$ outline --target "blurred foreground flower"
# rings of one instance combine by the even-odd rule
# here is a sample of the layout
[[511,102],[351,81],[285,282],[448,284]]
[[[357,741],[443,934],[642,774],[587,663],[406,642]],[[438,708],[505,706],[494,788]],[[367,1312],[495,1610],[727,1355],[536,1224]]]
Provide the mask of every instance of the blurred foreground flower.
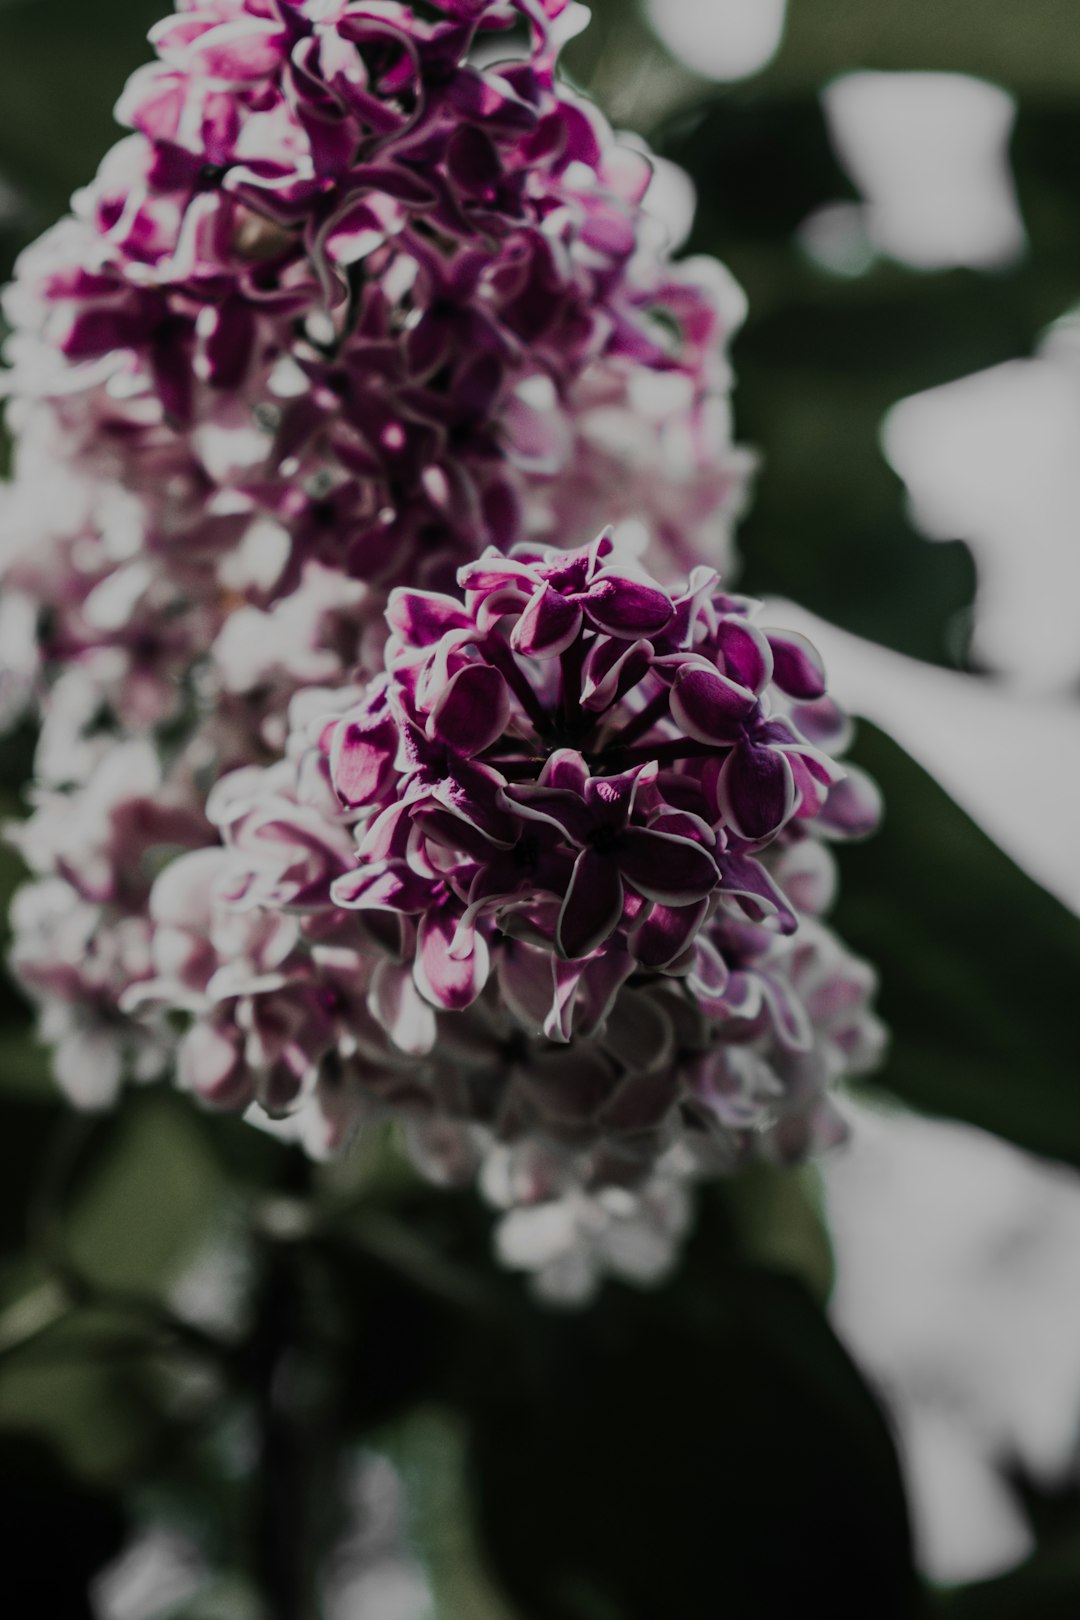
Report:
[[[566,1242],[504,1241],[506,1258],[546,1266],[572,1247],[618,1267],[611,1220],[674,1207],[666,1189],[762,1150],[793,1158],[835,1134],[825,1088],[873,1060],[880,1034],[868,1008],[872,977],[816,921],[832,886],[824,837],[869,830],[874,796],[830,759],[845,729],[807,644],[753,624],[752,603],[721,594],[708,562],[724,562],[750,463],[729,441],[725,350],[742,298],[712,261],[670,262],[647,159],[556,81],[556,51],[583,17],[563,0],[449,0],[425,8],[328,0],[185,2],[151,33],[160,60],[133,76],[117,110],[130,129],[65,220],[24,255],[8,298],[15,475],[3,498],[1,562],[13,657],[0,688],[7,713],[27,696],[43,719],[32,818],[14,835],[37,880],[16,899],[14,963],[56,1045],[58,1078],[80,1105],[107,1105],[124,1082],[168,1069],[211,1104],[285,1117],[313,1153],[332,1151],[370,1118],[404,1119],[420,1165],[439,1178],[475,1175],[500,1207],[589,1208],[560,1226]],[[683,1222],[665,1215],[665,1255]]]

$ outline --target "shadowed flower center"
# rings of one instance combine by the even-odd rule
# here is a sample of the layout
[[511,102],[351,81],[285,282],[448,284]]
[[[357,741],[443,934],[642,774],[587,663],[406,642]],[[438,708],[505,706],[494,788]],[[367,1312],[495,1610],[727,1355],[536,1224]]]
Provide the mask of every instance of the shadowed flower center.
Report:
[[599,855],[613,855],[620,849],[620,841],[619,836],[615,828],[609,825],[599,825],[587,834],[587,844]]

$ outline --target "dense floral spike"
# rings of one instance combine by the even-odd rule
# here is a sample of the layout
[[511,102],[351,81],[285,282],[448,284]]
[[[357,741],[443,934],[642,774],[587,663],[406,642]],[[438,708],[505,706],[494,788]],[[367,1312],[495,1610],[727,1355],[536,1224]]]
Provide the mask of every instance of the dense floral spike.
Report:
[[[722,347],[742,308],[717,265],[667,261],[647,157],[613,138],[595,111],[555,82],[555,49],[575,9],[525,1],[429,7],[432,21],[401,4],[232,1],[183,7],[151,34],[160,60],[134,75],[117,108],[132,134],[114,149],[67,219],[24,254],[7,302],[20,476],[4,522],[7,588],[51,614],[40,652],[47,664],[89,662],[126,718],[152,722],[174,699],[175,680],[224,633],[238,596],[265,610],[321,563],[373,588],[366,617],[378,621],[382,591],[394,583],[449,585],[460,558],[531,532],[583,541],[594,527],[593,512],[567,513],[567,496],[584,506],[613,473],[648,468],[625,511],[644,543],[679,553],[691,527],[719,547],[745,481],[746,459],[730,450]],[[39,501],[48,467],[60,462],[72,478],[68,500]],[[525,18],[530,38],[524,46],[506,31]]]
[[[661,168],[556,79],[556,55],[584,12],[559,0],[179,0],[117,108],[128,130],[64,220],[23,255],[6,303],[15,476],[0,496],[0,722],[31,706],[42,720],[32,815],[15,837],[34,878],[15,903],[13,961],[54,1045],[58,1078],[81,1107],[108,1104],[124,1081],[170,1071],[211,1103],[284,1119],[321,1153],[369,1117],[406,1119],[414,1154],[432,1175],[474,1175],[502,1208],[542,1201],[579,1278],[625,1258],[628,1232],[679,1230],[685,1177],[760,1149],[795,1155],[831,1133],[825,1086],[869,1057],[868,979],[815,922],[830,880],[819,838],[865,830],[872,803],[829,759],[844,731],[812,652],[795,638],[757,629],[749,603],[720,594],[704,561],[723,565],[751,463],[731,445],[725,344],[742,315],[741,294],[713,261],[670,259]],[[608,521],[633,564],[588,536]],[[519,1222],[506,1258],[539,1252]]]
[[311,1147],[330,1147],[364,1119],[403,1118],[424,1166],[446,1175],[472,1175],[497,1151],[509,1155],[497,1197],[510,1204],[560,1204],[542,1230],[579,1233],[573,1275],[616,1211],[678,1207],[682,1181],[762,1152],[794,1158],[837,1134],[828,1085],[874,1061],[881,1035],[868,1007],[873,978],[813,918],[829,896],[829,857],[820,840],[870,830],[877,796],[857,771],[845,773],[800,727],[839,732],[815,652],[797,636],[757,626],[752,602],[724,594],[708,569],[674,593],[618,558],[607,535],[575,553],[532,548],[489,554],[462,569],[458,596],[401,588],[390,597],[384,670],[359,687],[309,691],[296,700],[284,759],[224,777],[208,804],[224,846],[179,858],[158,879],[152,897],[154,971],[128,994],[128,1005],[189,1008],[193,1022],[180,1054],[183,1080],[212,1105],[294,1116]]

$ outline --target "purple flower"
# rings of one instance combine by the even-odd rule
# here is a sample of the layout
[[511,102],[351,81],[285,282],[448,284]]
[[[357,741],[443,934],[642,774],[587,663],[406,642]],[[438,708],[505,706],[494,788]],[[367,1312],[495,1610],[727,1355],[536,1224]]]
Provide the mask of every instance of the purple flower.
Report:
[[[562,749],[549,759],[536,785],[508,789],[507,798],[524,817],[548,821],[560,830],[567,845],[577,852],[557,923],[555,942],[561,955],[574,960],[591,954],[608,940],[626,914],[626,888],[640,899],[655,902],[666,910],[690,907],[706,899],[717,886],[718,872],[707,843],[650,825],[631,823],[639,782],[655,783],[656,769],[641,765],[621,775],[592,777],[582,755]],[[677,816],[666,820],[680,826]],[[632,904],[631,916],[640,909]]]
[[824,841],[866,833],[878,813],[873,786],[833,762],[846,737],[814,652],[798,637],[756,625],[754,604],[722,593],[699,557],[727,544],[752,464],[730,445],[726,343],[742,315],[741,294],[711,260],[671,264],[659,245],[660,179],[556,73],[564,0],[439,0],[423,7],[342,0],[184,0],[150,35],[157,60],[134,75],[117,109],[127,131],[63,221],[23,255],[5,301],[14,477],[3,495],[4,695],[25,695],[43,719],[31,818],[16,839],[36,878],[16,904],[13,957],[74,1100],[93,1107],[168,1066],[209,1107],[251,1111],[323,1154],[370,1121],[399,1120],[424,1171],[442,1178],[480,1173],[493,1201],[525,1218],[503,1231],[508,1257],[591,1253],[595,1271],[638,1234],[658,1275],[685,1215],[685,1183],[764,1151],[784,1158],[836,1135],[825,1088],[874,1056],[869,978],[816,923],[830,884]]
[[661,633],[675,615],[670,597],[646,577],[603,565],[613,549],[610,537],[606,532],[588,549],[563,555],[520,548],[509,558],[490,554],[460,571],[459,581],[479,622],[488,624],[511,612],[518,616],[511,643],[516,652],[540,658],[558,657],[580,638],[584,625],[620,639],[637,640]]
[[[532,549],[505,559],[492,554],[461,570],[464,598],[400,588],[390,597],[385,667],[358,701],[309,730],[310,793],[331,789],[337,801],[287,805],[262,790],[242,814],[215,812],[238,863],[234,893],[312,912],[328,904],[369,919],[381,917],[425,1002],[458,1012],[480,997],[508,938],[548,955],[537,999],[520,985],[511,992],[553,1039],[568,1040],[579,1022],[593,1019],[594,963],[611,976],[612,992],[636,970],[681,977],[694,970],[694,945],[718,915],[732,913],[789,933],[798,919],[760,857],[788,824],[805,828],[824,816],[831,837],[843,818],[827,815],[830,788],[844,773],[794,728],[790,697],[774,683],[771,643],[752,623],[752,604],[720,594],[708,575],[676,594],[617,562],[607,536],[574,553]],[[567,621],[554,651],[548,637],[531,635],[553,597]],[[800,646],[804,669],[788,680],[802,692],[821,687],[813,655]],[[355,853],[341,856],[352,824]],[[323,839],[315,831],[319,815],[328,819]]]

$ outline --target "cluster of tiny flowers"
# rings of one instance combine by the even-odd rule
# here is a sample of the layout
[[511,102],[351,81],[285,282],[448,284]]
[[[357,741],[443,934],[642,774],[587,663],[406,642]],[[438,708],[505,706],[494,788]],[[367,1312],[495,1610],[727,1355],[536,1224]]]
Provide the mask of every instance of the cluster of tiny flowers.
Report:
[[[682,1181],[765,1154],[794,1159],[838,1134],[828,1085],[876,1057],[880,1031],[868,1008],[872,979],[815,920],[832,884],[826,840],[867,833],[877,817],[876,792],[856,770],[842,771],[825,747],[844,739],[814,651],[798,636],[757,626],[751,601],[725,594],[704,566],[675,592],[618,559],[608,535],[575,552],[524,546],[464,565],[456,595],[397,588],[389,599],[383,669],[361,685],[306,691],[294,700],[284,758],[223,777],[206,807],[223,841],[174,860],[152,891],[152,974],[129,994],[139,1006],[189,1009],[193,1019],[178,1056],[184,1083],[213,1105],[291,1116],[317,1150],[331,1147],[370,1120],[403,1119],[419,1160],[443,1178],[481,1176],[491,1197],[512,1207],[560,1204],[576,1274],[590,1245],[610,1269],[609,1227],[647,1209],[673,1222]],[[535,1254],[518,1210],[503,1252]]]
[[[462,558],[543,530],[564,533],[565,490],[580,508],[607,486],[622,493],[619,510],[576,518],[578,539],[620,516],[635,523],[643,544],[680,544],[680,509],[721,531],[738,501],[747,461],[729,446],[723,344],[740,315],[739,295],[714,263],[666,259],[661,221],[650,214],[651,163],[555,81],[555,49],[569,13],[559,0],[446,0],[433,22],[387,0],[180,0],[179,11],[151,32],[160,61],[135,74],[117,109],[133,133],[114,148],[71,215],[24,254],[6,301],[18,475],[5,517],[4,585],[41,624],[36,661],[90,666],[125,723],[151,724],[173,708],[195,662],[209,654],[227,688],[261,675],[232,624],[238,601],[259,612],[298,592],[317,596],[320,568],[355,582],[354,615],[378,623],[385,591],[395,583],[448,584]],[[500,36],[517,21],[531,36],[498,62]],[[313,635],[333,641],[313,607]]]
[[106,1105],[127,1081],[173,1072],[207,1103],[282,1122],[316,1154],[335,1150],[368,1121],[399,1120],[419,1166],[438,1179],[476,1178],[505,1216],[500,1251],[573,1294],[606,1269],[658,1273],[686,1223],[686,1183],[760,1151],[792,1159],[836,1135],[828,1085],[870,1063],[879,1041],[869,978],[819,923],[832,884],[825,839],[869,828],[874,795],[833,762],[845,728],[806,644],[753,623],[753,603],[723,594],[703,558],[724,568],[751,461],[730,442],[726,343],[742,314],[741,295],[714,261],[671,260],[661,170],[557,78],[556,57],[584,10],[559,0],[183,0],[150,35],[159,60],[135,74],[119,102],[122,138],[65,219],[24,254],[5,300],[13,477],[0,495],[0,723],[29,709],[42,724],[29,819],[12,834],[34,879],[15,898],[13,967],[38,1005],[60,1082],[80,1106]]

